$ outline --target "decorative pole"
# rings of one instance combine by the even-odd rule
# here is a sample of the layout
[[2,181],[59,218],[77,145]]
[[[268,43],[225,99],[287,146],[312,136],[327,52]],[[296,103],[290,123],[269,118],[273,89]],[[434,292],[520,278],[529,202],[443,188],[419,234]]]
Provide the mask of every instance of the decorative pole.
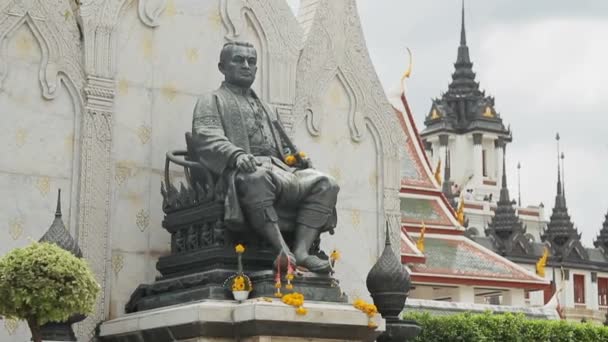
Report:
[[518,162],[517,167],[518,173],[517,171],[518,177],[518,205],[521,209],[521,195],[520,176],[521,164],[522,163]]

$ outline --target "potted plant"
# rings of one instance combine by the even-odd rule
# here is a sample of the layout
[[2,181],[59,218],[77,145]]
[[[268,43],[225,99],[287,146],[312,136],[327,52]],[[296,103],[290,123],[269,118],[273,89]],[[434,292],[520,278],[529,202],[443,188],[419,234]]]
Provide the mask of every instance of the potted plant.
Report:
[[231,291],[235,300],[240,301],[246,300],[253,289],[252,283],[249,277],[243,273],[242,258],[245,248],[242,244],[235,245],[235,251],[237,254],[238,266],[237,273],[233,275],[226,279],[224,283],[224,287]]
[[19,319],[27,321],[34,342],[42,342],[42,336],[41,326],[49,322],[67,322],[71,324],[80,316],[92,312],[100,287],[96,281],[86,261],[75,256],[54,244],[35,242],[26,247],[14,249],[0,259],[0,315],[10,318]]

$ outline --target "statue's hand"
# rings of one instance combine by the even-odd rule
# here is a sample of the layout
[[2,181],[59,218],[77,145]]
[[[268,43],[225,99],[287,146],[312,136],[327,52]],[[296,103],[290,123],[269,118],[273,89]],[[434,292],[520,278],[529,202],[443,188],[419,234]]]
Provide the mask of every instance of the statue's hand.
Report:
[[300,167],[301,168],[303,169],[314,168],[312,162],[309,158],[304,158],[301,160]]
[[235,164],[238,170],[242,172],[249,173],[255,172],[257,168],[257,163],[254,156],[250,154],[242,154],[237,157]]

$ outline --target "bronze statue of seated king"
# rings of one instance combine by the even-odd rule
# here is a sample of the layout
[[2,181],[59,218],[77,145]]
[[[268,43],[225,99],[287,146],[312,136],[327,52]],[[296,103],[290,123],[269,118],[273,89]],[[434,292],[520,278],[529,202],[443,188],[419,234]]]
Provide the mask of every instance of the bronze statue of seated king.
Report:
[[[251,230],[267,242],[277,254],[275,266],[286,267],[287,263],[303,267],[312,272],[329,273],[331,269],[329,261],[308,252],[323,231],[332,231],[336,224],[336,213],[335,208],[339,187],[332,177],[312,168],[311,162],[302,152],[298,151],[285,132],[276,113],[251,88],[257,72],[257,53],[252,44],[241,42],[229,42],[224,45],[220,54],[219,69],[225,78],[219,89],[199,97],[193,113],[192,134],[188,138],[188,154],[191,161],[199,163],[220,183],[225,197],[224,206],[224,224],[227,229],[236,233]],[[281,232],[292,232],[293,239],[289,245]]]

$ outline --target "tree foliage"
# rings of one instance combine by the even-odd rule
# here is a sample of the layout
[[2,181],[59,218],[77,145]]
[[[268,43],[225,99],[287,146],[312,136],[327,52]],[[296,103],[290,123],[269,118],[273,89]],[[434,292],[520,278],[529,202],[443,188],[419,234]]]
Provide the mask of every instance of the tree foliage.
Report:
[[422,326],[422,333],[413,341],[418,342],[444,342],[451,341],[474,342],[526,342],[530,341],[541,342],[598,342],[603,341],[608,342],[608,327],[586,323],[576,323],[559,320],[540,320],[530,319],[522,314],[493,314],[488,312],[481,314],[466,313],[446,316],[432,316],[427,313],[406,313],[403,318],[414,320]]
[[46,243],[33,243],[27,247],[14,249],[0,259],[0,314],[9,318],[27,320],[35,340],[39,334],[39,327],[48,322],[62,322],[77,314],[88,314],[92,312],[100,288],[86,262],[72,255],[54,244]]

